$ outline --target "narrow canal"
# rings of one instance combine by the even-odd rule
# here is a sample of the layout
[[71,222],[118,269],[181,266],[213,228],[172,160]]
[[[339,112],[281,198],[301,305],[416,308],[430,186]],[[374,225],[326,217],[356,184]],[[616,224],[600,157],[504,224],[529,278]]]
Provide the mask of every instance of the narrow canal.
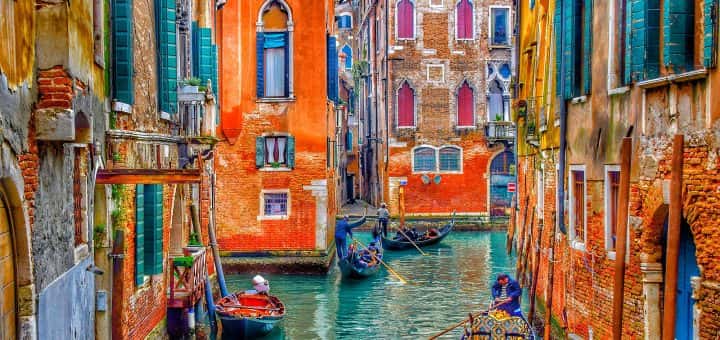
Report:
[[[505,253],[505,232],[455,232],[447,237],[441,244],[426,248],[427,256],[421,256],[417,251],[385,252],[385,261],[408,280],[408,284],[402,284],[384,269],[374,277],[360,281],[343,280],[335,263],[327,276],[283,275],[264,275],[270,282],[271,294],[278,296],[286,305],[287,315],[281,326],[273,331],[266,339],[360,339],[365,338],[388,339],[411,339],[426,338],[467,316],[468,312],[486,309],[491,299],[490,288],[496,274],[506,272],[514,276],[515,258]],[[231,290],[248,290],[252,274],[228,276],[228,285]],[[369,233],[355,233],[365,244],[371,238]],[[457,338],[461,335],[459,327],[454,333],[450,333],[447,338]]]

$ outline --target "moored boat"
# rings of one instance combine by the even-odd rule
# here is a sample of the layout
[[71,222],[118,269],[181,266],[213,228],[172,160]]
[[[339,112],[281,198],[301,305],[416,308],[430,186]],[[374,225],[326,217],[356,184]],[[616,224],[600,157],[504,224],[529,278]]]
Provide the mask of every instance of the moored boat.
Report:
[[511,316],[503,311],[497,310],[486,312],[479,315],[472,316],[465,324],[462,340],[498,340],[502,339],[521,340],[535,340],[536,336],[532,327],[524,317],[518,316]]
[[363,279],[375,275],[379,270],[381,264],[379,260],[382,259],[382,246],[379,237],[376,241],[370,244],[370,249],[378,251],[374,254],[366,253],[365,249],[361,250],[355,249],[353,244],[350,249],[348,256],[337,261],[343,278]]
[[277,297],[263,294],[252,294],[241,292],[224,297],[216,303],[216,313],[222,324],[222,331],[223,337],[229,337],[235,339],[251,339],[263,336],[271,332],[277,323],[281,321],[285,314],[285,306]]
[[454,226],[454,217],[451,221],[434,233],[427,231],[419,235],[419,237],[411,242],[406,239],[392,239],[382,236],[382,242],[385,249],[392,250],[401,250],[414,248],[413,242],[419,247],[423,247],[439,243],[451,232]]

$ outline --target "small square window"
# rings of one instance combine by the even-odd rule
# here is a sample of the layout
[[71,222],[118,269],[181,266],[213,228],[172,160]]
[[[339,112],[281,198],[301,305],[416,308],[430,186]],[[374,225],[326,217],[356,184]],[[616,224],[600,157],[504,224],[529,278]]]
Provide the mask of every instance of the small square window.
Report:
[[263,216],[288,216],[288,195],[287,191],[282,193],[263,193]]
[[445,73],[444,71],[444,67],[443,63],[438,65],[427,65],[427,80],[428,82],[439,83],[443,83],[444,81],[444,77]]

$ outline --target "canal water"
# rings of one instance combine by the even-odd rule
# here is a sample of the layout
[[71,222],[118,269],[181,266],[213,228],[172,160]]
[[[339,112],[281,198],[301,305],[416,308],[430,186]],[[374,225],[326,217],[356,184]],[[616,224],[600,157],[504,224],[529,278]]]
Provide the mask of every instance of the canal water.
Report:
[[[270,282],[271,294],[279,297],[286,305],[287,314],[282,324],[265,339],[413,339],[427,338],[466,317],[468,313],[486,309],[491,299],[490,287],[497,273],[504,272],[514,275],[516,259],[505,252],[505,232],[454,232],[439,244],[425,249],[429,256],[421,256],[415,249],[398,252],[385,252],[384,258],[387,264],[407,279],[408,284],[402,284],[386,270],[382,269],[376,276],[360,281],[342,280],[335,262],[327,276],[263,274]],[[243,275],[231,275],[226,279],[230,290],[244,290],[249,288],[253,274]],[[365,245],[371,238],[370,233],[355,233]],[[459,327],[455,332],[449,334],[447,338],[459,338],[461,331]]]

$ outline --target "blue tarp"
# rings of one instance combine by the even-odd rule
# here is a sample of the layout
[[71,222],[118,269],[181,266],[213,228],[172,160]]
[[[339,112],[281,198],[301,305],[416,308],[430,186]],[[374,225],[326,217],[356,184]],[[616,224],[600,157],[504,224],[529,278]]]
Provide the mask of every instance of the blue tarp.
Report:
[[285,38],[285,34],[286,33],[283,32],[279,33],[265,33],[264,36],[264,48],[280,48],[285,46],[286,44]]

